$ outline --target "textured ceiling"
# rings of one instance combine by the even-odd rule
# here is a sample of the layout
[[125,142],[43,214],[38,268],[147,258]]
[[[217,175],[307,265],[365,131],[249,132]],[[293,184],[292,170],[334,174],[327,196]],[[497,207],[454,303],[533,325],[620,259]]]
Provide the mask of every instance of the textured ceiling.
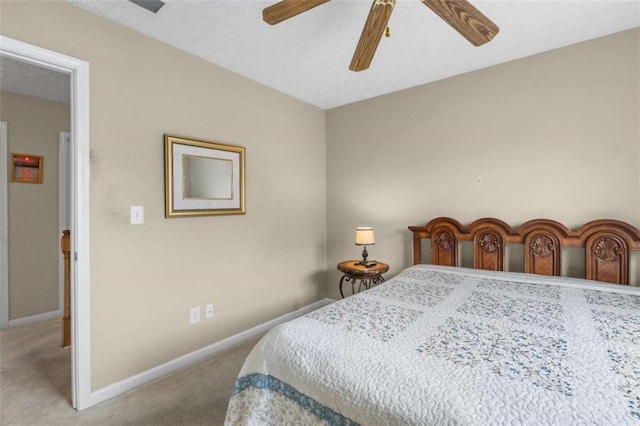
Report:
[[640,1],[530,0],[470,0],[473,4],[500,27],[500,32],[492,42],[475,48],[418,0],[398,0],[390,20],[391,38],[383,38],[369,70],[357,74],[347,69],[371,5],[371,0],[334,0],[275,26],[262,22],[262,9],[276,2],[259,0],[165,0],[166,5],[155,15],[125,0],[66,0],[75,5],[198,56],[289,95],[326,109],[396,91],[568,45],[640,26]]
[[4,56],[0,56],[0,90],[10,92],[17,93],[25,95],[68,104],[70,99],[70,79],[69,75],[12,59]]
[[67,0],[72,4],[182,49],[258,82],[325,109],[407,88],[586,40],[640,26],[640,1],[593,1],[571,0],[556,1],[488,0],[470,0],[473,4],[500,27],[500,32],[493,41],[481,47],[474,47],[418,0],[398,0],[390,20],[391,38],[383,38],[369,70],[357,74],[347,69],[371,5],[370,0],[334,0],[274,26],[262,22],[262,9],[277,1],[221,0],[196,1],[166,0],[165,6],[155,15],[125,0]]

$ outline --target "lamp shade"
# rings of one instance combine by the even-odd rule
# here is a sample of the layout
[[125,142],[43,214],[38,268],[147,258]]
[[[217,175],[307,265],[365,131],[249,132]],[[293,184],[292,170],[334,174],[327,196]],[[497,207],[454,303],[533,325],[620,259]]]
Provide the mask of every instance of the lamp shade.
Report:
[[355,240],[355,245],[371,245],[375,244],[374,232],[372,227],[357,227],[356,231]]

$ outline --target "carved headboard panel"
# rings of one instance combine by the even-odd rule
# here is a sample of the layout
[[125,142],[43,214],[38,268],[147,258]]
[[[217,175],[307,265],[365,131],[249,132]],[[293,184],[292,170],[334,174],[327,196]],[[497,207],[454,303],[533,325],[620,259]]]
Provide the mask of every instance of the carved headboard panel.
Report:
[[508,243],[524,244],[524,264],[525,272],[545,275],[560,275],[561,267],[561,247],[584,247],[586,252],[585,276],[587,279],[622,284],[629,284],[629,257],[632,250],[640,250],[640,230],[629,224],[621,221],[610,219],[592,221],[573,231],[556,221],[545,219],[534,219],[514,228],[499,219],[491,218],[478,219],[465,227],[453,218],[442,217],[431,220],[424,226],[409,226],[413,234],[413,264],[422,264],[421,240],[426,238],[431,239],[432,263],[439,265],[458,266],[458,246],[460,241],[472,241],[474,250],[474,268],[501,271],[505,269],[505,248]]

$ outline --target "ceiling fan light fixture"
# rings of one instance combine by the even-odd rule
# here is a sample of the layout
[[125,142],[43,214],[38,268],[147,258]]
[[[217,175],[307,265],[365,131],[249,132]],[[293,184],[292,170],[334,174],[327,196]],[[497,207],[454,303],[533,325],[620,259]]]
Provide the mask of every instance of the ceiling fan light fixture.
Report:
[[[419,0],[470,42],[475,46],[479,46],[492,40],[499,31],[499,27],[466,0]],[[383,34],[388,38],[392,34],[387,24],[397,0],[374,0],[349,67],[351,71],[362,71],[369,68]],[[263,10],[263,20],[272,25],[276,24],[331,0],[283,0]],[[135,2],[148,0],[129,0]]]

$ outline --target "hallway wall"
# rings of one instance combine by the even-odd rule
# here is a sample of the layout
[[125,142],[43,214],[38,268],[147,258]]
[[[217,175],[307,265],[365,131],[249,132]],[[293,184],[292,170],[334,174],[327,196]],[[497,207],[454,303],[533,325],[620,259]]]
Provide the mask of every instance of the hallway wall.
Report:
[[0,95],[0,121],[7,122],[8,155],[15,153],[40,155],[44,157],[43,171],[44,175],[42,184],[33,184],[9,182],[8,186],[9,292],[9,321],[51,312],[58,310],[59,289],[58,279],[59,245],[58,222],[58,135],[60,131],[69,131],[70,117],[69,105],[2,91]]

